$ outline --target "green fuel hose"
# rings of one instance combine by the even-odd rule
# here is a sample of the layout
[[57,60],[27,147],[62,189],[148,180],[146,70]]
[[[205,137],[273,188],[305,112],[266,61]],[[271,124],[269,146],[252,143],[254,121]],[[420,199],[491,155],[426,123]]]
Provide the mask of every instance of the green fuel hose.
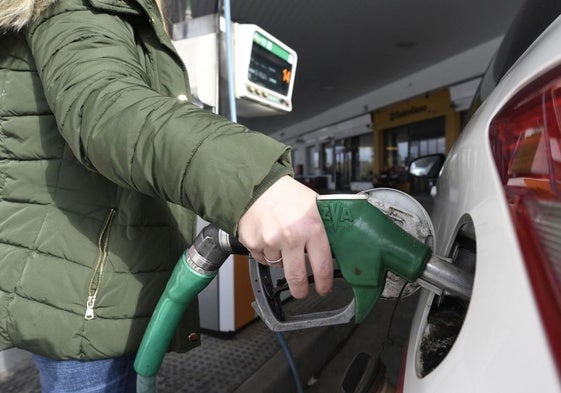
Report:
[[165,290],[157,305],[154,313],[150,321],[136,357],[134,366],[137,374],[149,377],[157,374],[176,327],[188,304],[195,299],[200,292],[210,283],[217,273],[206,275],[198,273],[191,268],[184,253],[177,264],[169,280]]
[[187,306],[196,299],[198,294],[211,282],[229,255],[234,254],[248,254],[247,250],[239,243],[224,232],[213,226],[209,225],[203,229],[195,239],[192,246],[181,257],[176,265],[152,316],[144,335],[134,363],[134,368],[137,374],[137,393],[155,393],[156,381],[156,375],[160,367],[176,327]]

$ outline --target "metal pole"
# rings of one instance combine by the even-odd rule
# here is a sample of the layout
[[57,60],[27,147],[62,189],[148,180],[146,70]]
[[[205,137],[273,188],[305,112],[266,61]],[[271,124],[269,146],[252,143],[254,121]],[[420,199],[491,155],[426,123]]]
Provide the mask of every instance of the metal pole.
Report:
[[229,106],[230,120],[237,123],[237,114],[235,98],[234,79],[233,65],[232,42],[231,19],[231,15],[230,0],[224,0],[225,35],[226,43],[226,60],[227,64],[226,67],[228,87],[228,96]]

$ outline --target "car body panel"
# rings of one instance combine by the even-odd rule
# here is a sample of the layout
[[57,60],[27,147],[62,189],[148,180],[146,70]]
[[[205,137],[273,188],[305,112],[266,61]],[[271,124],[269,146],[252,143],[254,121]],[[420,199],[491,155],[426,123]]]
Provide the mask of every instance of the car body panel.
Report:
[[403,386],[403,392],[479,392],[561,392],[560,380],[541,320],[504,194],[504,190],[496,169],[489,142],[489,125],[494,116],[515,93],[542,74],[561,64],[561,19],[558,18],[518,60],[473,116],[448,156],[438,180],[436,197],[432,217],[436,240],[436,254],[449,255],[462,219],[468,217],[473,221],[477,242],[477,257],[473,293],[462,328],[451,350],[439,366],[422,378],[417,374],[418,350],[434,295],[423,290],[413,321],[406,357]]

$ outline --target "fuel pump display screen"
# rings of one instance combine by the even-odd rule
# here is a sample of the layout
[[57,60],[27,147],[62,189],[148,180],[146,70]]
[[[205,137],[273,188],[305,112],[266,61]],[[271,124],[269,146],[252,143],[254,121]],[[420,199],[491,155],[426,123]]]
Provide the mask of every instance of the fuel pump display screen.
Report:
[[289,89],[294,60],[293,55],[258,32],[254,32],[253,42],[248,73],[248,79],[252,82],[266,88],[283,95],[287,94]]

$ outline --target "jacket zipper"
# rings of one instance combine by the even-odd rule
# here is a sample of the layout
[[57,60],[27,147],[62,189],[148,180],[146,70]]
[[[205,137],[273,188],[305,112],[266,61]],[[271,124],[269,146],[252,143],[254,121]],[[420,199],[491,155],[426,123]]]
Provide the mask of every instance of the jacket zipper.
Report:
[[99,292],[103,275],[104,268],[107,260],[109,239],[111,225],[116,212],[116,208],[112,208],[108,214],[98,238],[98,256],[88,287],[88,296],[86,304],[85,320],[91,320],[95,318],[94,311],[95,302]]

